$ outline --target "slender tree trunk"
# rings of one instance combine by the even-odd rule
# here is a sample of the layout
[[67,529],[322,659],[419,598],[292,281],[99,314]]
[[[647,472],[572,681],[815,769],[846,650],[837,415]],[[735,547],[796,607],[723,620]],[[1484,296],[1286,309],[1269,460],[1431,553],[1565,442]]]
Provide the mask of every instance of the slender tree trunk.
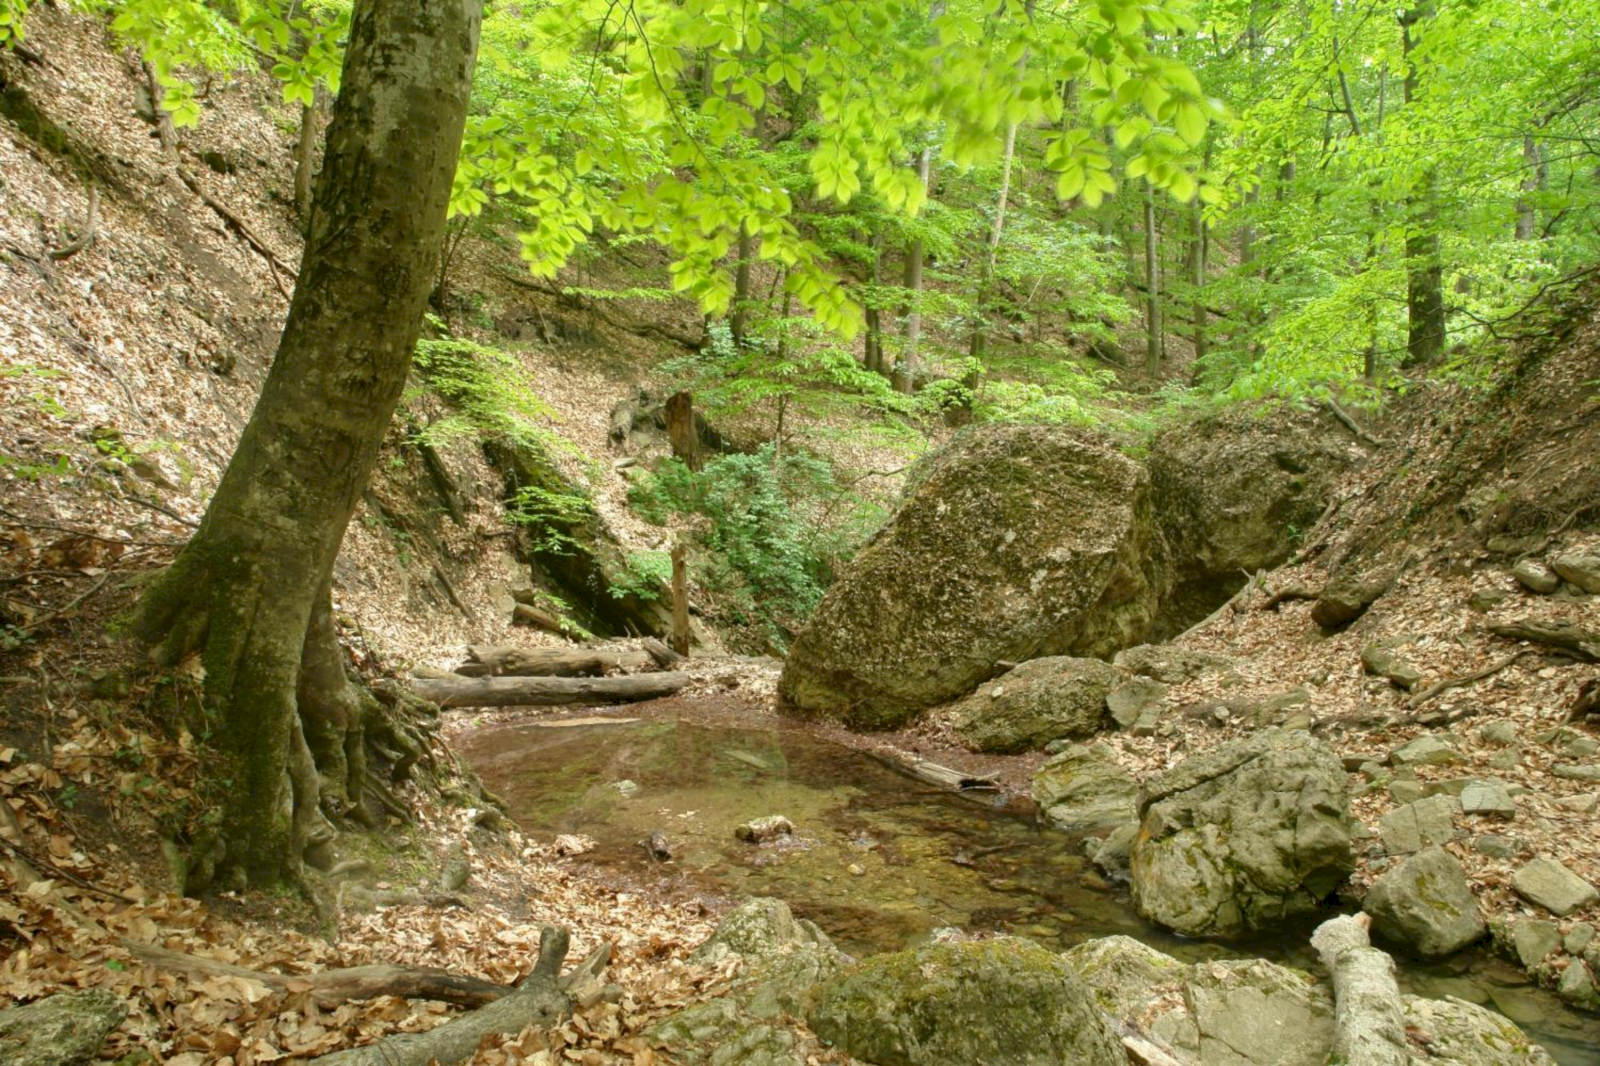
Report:
[[875,235],[870,243],[870,249],[873,257],[869,268],[868,283],[871,290],[869,297],[864,303],[864,321],[866,332],[864,343],[865,368],[892,379],[892,369],[889,365],[884,348],[882,326],[882,313],[878,303],[879,295],[878,290],[881,280],[881,239]]
[[1187,259],[1189,270],[1189,282],[1193,289],[1191,304],[1192,334],[1194,358],[1197,363],[1205,358],[1208,349],[1207,326],[1207,310],[1204,297],[1204,286],[1206,281],[1209,235],[1201,201],[1196,197],[1192,213],[1192,230]]
[[1543,150],[1537,140],[1530,134],[1523,137],[1523,157],[1525,173],[1521,186],[1522,195],[1517,202],[1517,214],[1515,234],[1517,240],[1530,241],[1538,238],[1537,213],[1533,195],[1543,190],[1546,174]]
[[1018,127],[1016,123],[1010,123],[1007,127],[1003,150],[1000,185],[996,197],[995,212],[986,246],[986,252],[978,292],[976,315],[969,346],[969,355],[981,359],[985,349],[993,292],[998,250],[1003,237],[1005,218],[1008,204]]
[[751,296],[752,272],[754,257],[754,239],[741,224],[737,246],[737,264],[735,278],[735,291],[732,316],[729,325],[731,335],[736,344],[744,344]]
[[312,739],[331,755],[322,719],[303,729],[298,696],[326,695],[315,680],[332,670],[325,660],[332,623],[313,632],[313,616],[324,607],[334,559],[404,385],[435,268],[470,89],[482,0],[355,0],[339,97],[334,107],[309,235],[283,336],[261,395],[197,533],[139,602],[131,629],[169,665],[198,650],[205,673],[204,696],[222,762],[210,781],[220,816],[217,838],[226,848],[219,866],[235,881],[273,882],[297,876],[318,782],[305,774]]
[[1162,333],[1160,297],[1159,244],[1153,187],[1147,184],[1143,207],[1144,243],[1144,266],[1146,285],[1146,372],[1153,376],[1160,374],[1162,358]]
[[[904,285],[910,295],[904,318],[903,346],[892,375],[894,387],[902,393],[911,394],[915,389],[915,378],[918,370],[922,323],[921,296],[924,282],[925,250],[922,238],[917,236],[910,243],[905,258]],[[924,147],[918,157],[918,174],[931,199],[932,194],[931,179],[933,152],[932,147]]]
[[[1430,167],[1424,170],[1408,197],[1406,235],[1408,331],[1406,366],[1412,366],[1428,363],[1442,353],[1446,331],[1446,310],[1444,301],[1434,173]],[[1418,24],[1432,16],[1433,0],[1425,0],[1400,15],[1406,70],[1402,85],[1404,103],[1412,104],[1418,89],[1420,74],[1414,55]]]
[[320,90],[311,104],[303,105],[295,157],[294,193],[296,214],[302,233],[310,233],[318,104],[320,100]]

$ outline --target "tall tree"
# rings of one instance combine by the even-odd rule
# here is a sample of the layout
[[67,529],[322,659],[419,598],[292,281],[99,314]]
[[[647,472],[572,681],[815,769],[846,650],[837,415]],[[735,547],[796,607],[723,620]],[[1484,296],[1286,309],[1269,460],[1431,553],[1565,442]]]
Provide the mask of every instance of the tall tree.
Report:
[[284,332],[261,396],[197,533],[138,603],[133,629],[168,664],[199,652],[207,711],[226,764],[217,775],[221,864],[235,881],[269,882],[295,876],[320,799],[308,736],[331,748],[330,737],[352,728],[345,684],[327,615],[330,575],[345,529],[370,475],[381,439],[402,391],[437,261],[466,112],[482,13],[481,0],[355,0],[339,93],[332,114],[309,234]]
[[[1436,173],[1431,161],[1421,167],[1408,200],[1406,235],[1408,335],[1406,364],[1411,365],[1427,364],[1442,352],[1446,333],[1446,309],[1443,293],[1443,278],[1436,198]],[[1404,55],[1406,65],[1402,85],[1403,101],[1409,107],[1416,103],[1421,79],[1421,65],[1416,54],[1423,25],[1432,15],[1432,0],[1423,1],[1400,15]]]

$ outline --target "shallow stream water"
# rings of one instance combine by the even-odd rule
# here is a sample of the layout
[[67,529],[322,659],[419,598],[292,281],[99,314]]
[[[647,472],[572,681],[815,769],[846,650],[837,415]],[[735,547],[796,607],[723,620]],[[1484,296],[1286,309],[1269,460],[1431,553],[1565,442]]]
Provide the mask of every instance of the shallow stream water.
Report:
[[[1121,932],[1185,960],[1255,956],[1316,971],[1308,940],[1314,922],[1267,937],[1221,944],[1174,937],[1141,921],[1123,892],[1097,890],[1082,883],[1091,869],[1075,839],[1007,812],[921,784],[860,753],[795,730],[715,728],[668,719],[586,719],[577,722],[554,720],[482,728],[465,737],[459,748],[490,788],[506,800],[515,819],[528,830],[588,835],[598,846],[581,859],[628,882],[731,900],[764,894],[785,899],[799,915],[815,921],[846,951],[861,955],[914,945],[940,926],[1013,933],[1059,948]],[[1425,996],[1453,995],[1497,1009],[1523,1026],[1566,1066],[1600,1064],[1600,1020],[1571,1011],[1508,964],[1485,953],[1463,953],[1437,965],[1400,963],[1403,990]],[[764,815],[784,815],[796,826],[795,837],[755,847],[734,838],[735,826]],[[657,864],[640,842],[656,830],[667,836],[674,860]]]

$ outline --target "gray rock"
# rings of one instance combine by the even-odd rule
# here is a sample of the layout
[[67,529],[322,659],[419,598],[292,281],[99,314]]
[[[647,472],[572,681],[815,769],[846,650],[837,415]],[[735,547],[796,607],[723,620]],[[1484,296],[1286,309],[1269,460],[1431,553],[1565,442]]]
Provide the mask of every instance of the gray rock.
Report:
[[1207,673],[1224,670],[1232,667],[1232,661],[1224,657],[1167,644],[1143,644],[1122,650],[1114,656],[1113,665],[1120,670],[1159,681],[1169,685],[1191,680]]
[[1550,801],[1553,805],[1559,808],[1581,814],[1591,814],[1600,809],[1600,793],[1583,793],[1571,796],[1555,797]]
[[1370,888],[1362,908],[1372,916],[1374,927],[1381,935],[1409,946],[1424,957],[1446,956],[1482,938],[1488,932],[1460,863],[1441,848],[1433,847],[1412,856],[1381,876]]
[[1524,969],[1531,970],[1561,946],[1562,938],[1559,929],[1554,922],[1541,919],[1523,918],[1511,922],[1509,937],[1511,949]]
[[1439,795],[1414,801],[1385,814],[1378,822],[1378,833],[1388,854],[1395,855],[1410,854],[1453,839],[1455,835],[1454,819],[1461,807],[1451,796]]
[[1010,754],[1039,749],[1056,738],[1084,738],[1100,731],[1104,723],[1107,694],[1118,679],[1114,668],[1100,660],[1057,656],[1025,661],[952,706],[952,718],[956,733],[974,750]]
[[1520,738],[1518,729],[1514,723],[1503,719],[1489,722],[1482,725],[1478,731],[1478,736],[1484,743],[1502,747],[1510,746],[1519,743]]
[[1409,691],[1422,681],[1422,673],[1399,655],[1397,641],[1385,641],[1364,647],[1362,654],[1363,667],[1369,674],[1387,679],[1398,688]]
[[26,1005],[0,1010],[0,1060],[11,1066],[76,1066],[94,1059],[106,1039],[122,1022],[127,1013],[122,999],[109,991],[97,990],[55,994]]
[[1511,569],[1512,576],[1527,589],[1538,594],[1548,594],[1556,591],[1561,582],[1561,578],[1551,567],[1541,560],[1529,558],[1520,561]]
[[1594,942],[1596,931],[1595,926],[1589,922],[1581,921],[1573,924],[1563,939],[1563,948],[1569,955],[1580,956]]
[[1137,675],[1116,686],[1106,697],[1106,706],[1119,728],[1129,729],[1136,725],[1150,711],[1160,713],[1168,690],[1168,686],[1152,678]]
[[1419,1055],[1413,1060],[1431,1066],[1555,1066],[1554,1061],[1544,1049],[1530,1040],[1512,1021],[1489,1010],[1453,997],[1440,1000],[1403,996],[1404,1018],[1407,1029],[1427,1036],[1426,1057]]
[[1032,785],[1032,796],[1039,810],[1056,827],[1069,832],[1083,832],[1119,826],[1136,819],[1139,789],[1132,777],[1116,763],[1114,751],[1104,745],[1075,745],[1050,758],[1036,772]]
[[1600,783],[1600,765],[1553,764],[1550,769],[1550,773],[1555,777],[1589,783]]
[[1540,856],[1519,868],[1513,876],[1512,885],[1516,892],[1524,898],[1562,917],[1579,908],[1600,900],[1600,892],[1561,863],[1551,858]]
[[1482,588],[1473,591],[1468,598],[1468,603],[1471,608],[1480,612],[1486,612],[1511,598],[1511,594],[1504,589],[1496,588]]
[[882,1066],[965,1066],[987,1062],[1012,1066],[1056,1066],[1067,1061],[1078,1066],[1126,1066],[1121,1043],[1075,970],[1060,956],[1026,940],[999,938],[986,941],[927,944],[917,949],[873,956],[822,988],[807,1020],[817,1036],[853,1057]]
[[714,964],[732,955],[747,957],[767,957],[795,948],[808,948],[831,952],[836,950],[825,933],[811,921],[795,918],[786,902],[776,898],[758,897],[747,901],[728,913],[719,923],[711,936],[694,950],[690,957],[695,963]]
[[1477,837],[1474,842],[1474,847],[1479,853],[1492,858],[1509,858],[1521,851],[1521,845],[1514,839],[1500,834],[1486,833]]
[[1600,993],[1597,993],[1595,983],[1584,961],[1577,958],[1569,960],[1557,983],[1557,994],[1566,1002],[1583,1009],[1592,1010],[1600,1003]]
[[1566,551],[1551,556],[1548,560],[1551,568],[1564,579],[1585,592],[1592,594],[1600,594],[1600,549],[1591,548]]
[[1090,856],[1092,862],[1111,882],[1126,882],[1129,877],[1132,844],[1137,835],[1139,823],[1135,820],[1121,825],[1101,841]]
[[1141,828],[1131,854],[1132,896],[1139,913],[1160,925],[1188,935],[1226,935],[1264,927],[1283,917],[1315,909],[1343,882],[1354,866],[1346,775],[1336,754],[1305,732],[1266,730],[1195,756],[1148,781],[1141,802]]
[[1417,780],[1409,778],[1401,778],[1391,781],[1388,787],[1390,795],[1394,802],[1401,805],[1411,804],[1424,798],[1425,792],[1423,785]]
[[1522,756],[1520,748],[1508,748],[1494,753],[1488,760],[1488,766],[1493,769],[1500,770],[1515,770],[1521,766]]
[[1325,630],[1337,629],[1349,624],[1366,612],[1369,607],[1388,590],[1398,575],[1397,571],[1390,569],[1368,572],[1339,572],[1328,584],[1313,605],[1311,615],[1314,622]]
[[1487,815],[1514,820],[1519,810],[1504,784],[1496,781],[1473,781],[1462,790],[1460,800],[1463,811],[1469,815]]
[[784,815],[768,815],[743,823],[735,828],[734,834],[737,839],[750,843],[759,844],[783,836],[791,836],[794,832],[793,823]]
[[1310,694],[1303,686],[1296,687],[1257,698],[1245,698],[1226,701],[1232,716],[1258,728],[1271,726],[1286,725],[1294,708],[1302,707],[1310,702]]
[[1166,546],[1155,521],[1149,477],[1142,465],[1070,428],[988,424],[962,432],[943,450],[918,464],[900,508],[834,582],[791,647],[778,684],[784,705],[801,716],[836,719],[857,730],[900,727],[926,708],[964,696],[991,675],[996,663],[1057,655],[1105,657],[1144,638],[1153,626],[1169,577]]
[[1463,762],[1463,756],[1452,746],[1437,736],[1423,735],[1391,751],[1390,762],[1395,766],[1448,765]]

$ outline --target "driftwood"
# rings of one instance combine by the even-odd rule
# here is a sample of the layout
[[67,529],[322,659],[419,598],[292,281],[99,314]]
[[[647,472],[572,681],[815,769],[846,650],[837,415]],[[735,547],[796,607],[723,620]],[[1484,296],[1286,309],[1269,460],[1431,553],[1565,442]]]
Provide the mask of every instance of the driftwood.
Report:
[[589,705],[640,701],[671,695],[688,684],[689,675],[679,672],[658,672],[617,677],[585,678],[546,677],[416,678],[411,683],[416,694],[443,707],[475,707]]
[[611,649],[578,647],[530,648],[471,644],[468,648],[468,662],[456,667],[455,674],[466,677],[527,676],[599,676],[610,670],[636,672],[655,665],[656,659],[645,649]]
[[1589,662],[1600,662],[1600,632],[1584,629],[1569,623],[1552,623],[1533,620],[1521,620],[1516,622],[1491,624],[1487,628],[1494,634],[1508,639],[1521,640],[1556,648]]
[[890,768],[937,787],[958,792],[999,792],[998,773],[977,775],[965,773],[927,760],[903,758],[884,753],[868,751],[868,754]]
[[512,994],[513,989],[466,975],[441,970],[379,964],[302,974],[288,974],[256,970],[123,938],[119,944],[136,958],[162,969],[202,975],[240,978],[276,992],[292,993],[305,992],[321,1007],[334,1007],[346,1001],[370,999],[387,995],[435,1000],[470,1007],[480,1007]]
[[361,1048],[338,1052],[311,1060],[319,1066],[425,1066],[434,1062],[447,1066],[464,1062],[472,1057],[486,1037],[494,1035],[514,1035],[531,1026],[549,1028],[571,1016],[574,1006],[582,1005],[610,959],[610,944],[604,945],[563,978],[559,972],[568,950],[569,936],[565,930],[547,926],[541,937],[539,956],[533,972],[511,993],[446,1024],[420,1034],[398,1034]]
[[1314,933],[1311,942],[1332,977],[1335,1006],[1335,1032],[1331,1060],[1349,1066],[1404,1066],[1409,1061],[1403,1012],[1393,961],[1388,954],[1371,946],[1368,933],[1370,918],[1364,914],[1337,917],[1320,925]]

